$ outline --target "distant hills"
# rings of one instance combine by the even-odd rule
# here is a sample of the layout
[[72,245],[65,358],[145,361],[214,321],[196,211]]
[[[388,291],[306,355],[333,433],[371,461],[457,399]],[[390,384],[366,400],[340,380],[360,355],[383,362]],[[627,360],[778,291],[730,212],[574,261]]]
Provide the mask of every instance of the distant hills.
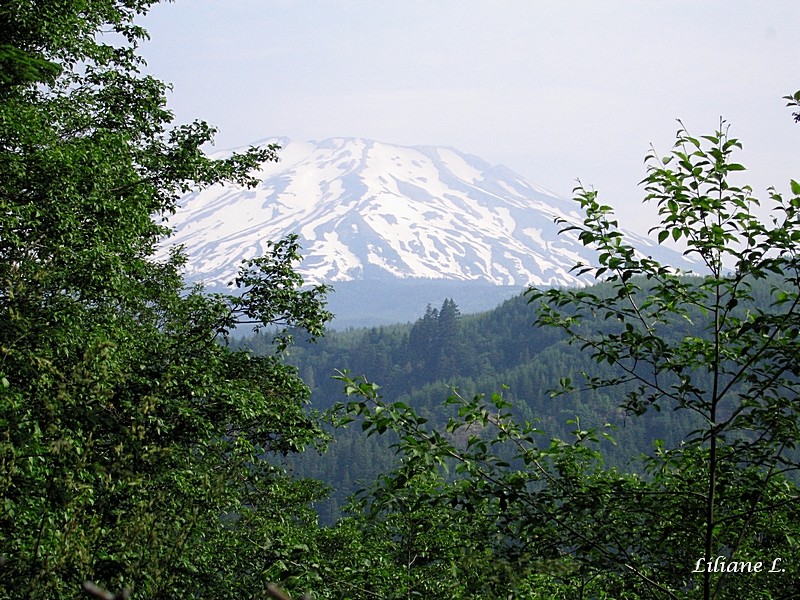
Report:
[[[429,303],[439,304],[445,297],[453,297],[468,310],[487,310],[530,284],[541,286],[568,286],[586,283],[569,270],[578,261],[593,262],[595,255],[573,236],[560,234],[556,217],[578,222],[582,218],[574,204],[528,182],[513,171],[450,148],[426,146],[406,147],[358,138],[337,138],[316,142],[296,142],[286,138],[264,139],[256,145],[281,144],[280,162],[263,166],[263,182],[252,191],[232,185],[218,186],[184,197],[179,211],[169,220],[175,232],[169,243],[183,243],[188,254],[187,277],[217,288],[231,281],[241,260],[261,255],[267,242],[292,234],[299,235],[305,258],[300,270],[308,283],[333,283],[341,295],[331,298],[338,325],[368,325],[410,320]],[[629,234],[635,246],[663,262],[688,270],[694,266],[682,255],[641,236]],[[380,302],[359,303],[366,291],[380,295]]]
[[[449,300],[421,312],[413,323],[330,332],[315,343],[301,342],[290,348],[286,357],[311,389],[311,406],[323,411],[345,400],[342,383],[332,378],[341,369],[376,383],[387,401],[403,401],[443,430],[453,409],[442,404],[455,387],[463,397],[500,392],[509,401],[518,420],[534,422],[542,431],[542,444],[548,444],[551,436],[572,440],[576,416],[582,429],[597,428],[602,432],[607,423],[617,444],[604,441],[600,446],[608,466],[637,466],[640,454],[653,452],[655,439],[663,440],[668,448],[677,444],[699,425],[689,411],[674,411],[670,405],[635,418],[619,407],[634,385],[588,390],[583,387],[583,373],[610,378],[621,374],[608,364],[597,363],[580,344],[570,345],[560,329],[535,327],[536,309],[524,295],[516,295],[490,311],[462,315],[461,307]],[[308,454],[291,459],[296,474],[320,479],[336,488],[331,501],[319,507],[326,522],[335,519],[351,493],[394,465],[393,437],[376,436],[366,439],[358,425],[334,431],[334,441],[325,455]],[[269,334],[236,340],[235,345],[262,354],[272,352]],[[742,312],[768,303],[770,282],[753,282],[754,304],[741,307]],[[669,339],[686,335],[687,322],[682,319],[661,326],[659,333]],[[563,376],[573,379],[578,390],[565,396],[551,397],[550,392]],[[613,326],[600,314],[584,323],[587,330],[602,332]],[[701,334],[707,329],[709,316],[693,314],[693,332]],[[601,295],[611,292],[609,284],[595,284],[588,291]],[[697,371],[695,381],[705,386],[711,380]],[[645,289],[648,282],[636,280],[636,284]]]

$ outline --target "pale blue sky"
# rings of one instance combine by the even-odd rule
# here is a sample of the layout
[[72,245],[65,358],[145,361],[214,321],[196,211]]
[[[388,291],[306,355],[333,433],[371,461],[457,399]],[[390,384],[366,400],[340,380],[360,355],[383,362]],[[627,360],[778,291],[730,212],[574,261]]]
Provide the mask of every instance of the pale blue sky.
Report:
[[713,132],[722,115],[745,145],[740,160],[750,168],[745,178],[762,198],[768,185],[788,190],[788,178],[800,179],[800,125],[794,125],[781,97],[800,88],[800,1],[587,1],[581,2],[406,0],[178,0],[156,6],[142,22],[153,37],[142,49],[152,72],[175,86],[169,100],[179,122],[202,118],[219,127],[216,148],[241,146],[272,135],[304,140],[341,136],[357,136],[406,145],[446,145],[510,167],[536,184],[568,197],[577,177],[599,190],[603,201],[615,207],[623,224],[643,232],[653,221],[652,210],[641,209],[642,160],[651,142],[663,154],[671,148],[679,117],[697,135]]

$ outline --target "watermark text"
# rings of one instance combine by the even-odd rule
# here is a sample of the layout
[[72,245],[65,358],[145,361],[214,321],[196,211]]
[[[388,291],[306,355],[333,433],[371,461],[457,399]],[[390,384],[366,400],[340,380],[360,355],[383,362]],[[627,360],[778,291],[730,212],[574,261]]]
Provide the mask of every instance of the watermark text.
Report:
[[697,560],[693,573],[702,573],[706,572],[715,573],[781,573],[785,571],[782,558],[775,558],[770,561],[740,561],[730,560],[723,556],[717,556],[715,559],[709,559],[701,558]]

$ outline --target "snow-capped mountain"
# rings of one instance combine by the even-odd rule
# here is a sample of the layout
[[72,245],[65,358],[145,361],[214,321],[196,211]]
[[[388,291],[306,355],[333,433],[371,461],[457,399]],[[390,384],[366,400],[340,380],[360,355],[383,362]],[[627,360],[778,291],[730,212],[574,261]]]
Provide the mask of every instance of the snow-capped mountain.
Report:
[[[260,142],[281,144],[280,162],[263,166],[263,182],[253,190],[232,186],[217,186],[185,197],[177,214],[169,220],[176,233],[168,242],[184,244],[189,257],[186,277],[221,286],[232,280],[242,259],[258,256],[265,250],[267,241],[298,233],[305,257],[300,270],[308,282],[336,282],[380,277],[449,279],[515,286],[573,285],[580,282],[569,269],[578,261],[593,262],[593,253],[572,236],[561,234],[555,216],[578,222],[582,218],[574,204],[535,186],[508,169],[445,147],[404,147],[362,139],[338,138],[300,144],[283,137]],[[643,237],[631,234],[633,245],[676,267],[692,268],[685,258]]]

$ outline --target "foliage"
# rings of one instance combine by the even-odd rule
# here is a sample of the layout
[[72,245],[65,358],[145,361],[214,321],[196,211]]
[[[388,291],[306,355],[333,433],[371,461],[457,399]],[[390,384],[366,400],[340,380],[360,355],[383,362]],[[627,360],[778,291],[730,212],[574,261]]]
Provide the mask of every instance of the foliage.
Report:
[[322,552],[333,559],[329,566],[332,574],[324,576],[323,589],[334,597],[359,598],[467,598],[470,585],[478,574],[479,569],[464,569],[465,561],[470,560],[476,565],[485,559],[481,540],[486,532],[481,530],[482,522],[474,520],[468,513],[455,514],[434,502],[430,502],[430,497],[443,483],[441,479],[429,473],[420,473],[412,477],[404,489],[382,497],[380,502],[372,505],[374,513],[367,517],[362,514],[364,508],[359,502],[349,507],[355,515],[339,521],[334,527],[324,531],[320,547]]
[[[680,448],[665,454],[666,462],[701,453],[697,480],[705,487],[693,490],[703,498],[696,519],[696,535],[704,544],[694,552],[707,561],[720,554],[735,558],[759,532],[755,518],[742,520],[742,512],[757,516],[786,506],[787,498],[766,493],[775,481],[798,470],[795,445],[798,438],[797,391],[800,283],[796,250],[800,235],[800,184],[792,180],[792,199],[770,190],[776,216],[769,225],[761,223],[754,214],[755,201],[749,188],[731,184],[730,175],[745,168],[731,160],[731,153],[741,145],[722,128],[716,134],[698,139],[681,130],[673,153],[661,160],[652,152],[646,184],[647,199],[657,201],[663,224],[657,229],[659,239],[685,240],[687,253],[699,256],[709,273],[699,281],[687,282],[649,259],[637,258],[633,248],[623,243],[609,216],[610,209],[597,203],[595,192],[580,189],[578,198],[587,216],[579,234],[586,243],[595,243],[601,254],[595,276],[605,276],[616,285],[617,295],[606,300],[580,292],[538,292],[532,295],[549,301],[540,314],[541,323],[561,327],[599,362],[613,363],[622,370],[619,379],[587,379],[593,389],[632,380],[637,388],[628,394],[625,407],[637,413],[664,406],[697,413],[705,423]],[[691,308],[704,312],[693,334],[669,343],[659,333],[665,322],[691,318]],[[598,312],[623,325],[619,333],[598,335],[577,330],[582,315]],[[751,301],[753,281],[767,279],[772,283],[770,305],[766,310],[736,310],[743,301]],[[643,276],[652,284],[643,302],[634,301],[632,276]],[[701,587],[708,598],[729,579],[704,573]],[[702,374],[711,375],[711,387],[696,384]],[[575,310],[567,317],[553,307],[569,305]],[[767,550],[756,545],[748,550]]]
[[263,589],[267,578],[285,575],[281,561],[296,552],[316,526],[310,503],[325,493],[322,485],[289,479],[276,458],[317,442],[321,431],[303,408],[309,393],[295,371],[275,356],[252,357],[219,344],[239,322],[304,328],[317,335],[330,315],[324,309],[324,287],[301,291],[294,267],[299,257],[296,238],[274,243],[271,254],[245,265],[238,280],[241,296],[205,295],[200,288],[185,289],[179,273],[183,258],[177,248],[162,262],[153,257],[158,243],[170,231],[163,221],[174,209],[180,195],[196,186],[225,181],[254,185],[253,170],[265,160],[275,160],[277,147],[253,148],[223,161],[206,158],[200,146],[212,140],[214,130],[202,121],[172,128],[163,83],[142,73],[137,47],[146,34],[133,22],[152,2],[138,0],[2,2],[0,42],[0,316],[0,548],[6,560],[0,572],[0,598],[73,598],[87,577],[110,589],[132,588],[139,597],[210,596],[224,598]]
[[[788,100],[787,106],[800,106],[800,90],[791,95],[784,96],[783,99]],[[800,112],[795,112],[791,114],[796,122],[800,122]]]
[[[555,399],[548,392],[555,374],[574,379],[591,370],[595,375],[612,376],[616,373],[609,365],[595,365],[588,354],[566,343],[566,336],[554,329],[532,329],[533,316],[523,294],[488,312],[458,317],[454,331],[436,339],[433,348],[446,348],[447,361],[438,361],[438,354],[428,356],[417,333],[425,315],[413,323],[388,327],[330,332],[316,344],[299,344],[288,350],[287,360],[296,367],[311,390],[311,404],[326,409],[340,394],[339,383],[329,377],[342,367],[353,373],[380,373],[382,395],[412,406],[436,426],[444,428],[448,419],[447,407],[441,406],[441,397],[454,387],[463,396],[507,386],[503,393],[516,420],[536,420],[550,435],[567,438],[573,428],[565,422],[578,414],[585,429],[609,423],[617,427],[614,433],[617,444],[604,447],[603,454],[605,465],[634,468],[629,462],[652,447],[652,439],[662,439],[668,445],[676,444],[701,423],[695,415],[671,411],[651,412],[636,420],[619,408],[618,395],[634,388],[630,383],[620,391],[607,389],[582,389]],[[357,428],[332,430],[333,441],[323,456],[307,454],[292,459],[297,472],[336,486],[330,497],[319,506],[322,522],[333,523],[354,491],[393,468],[396,462],[389,447],[393,440],[385,436],[364,437]],[[234,341],[258,353],[270,353],[269,337],[261,335]],[[762,282],[754,285],[755,308],[769,295],[769,285]],[[684,321],[663,332],[669,338],[681,337],[689,325]],[[600,295],[611,294],[610,286],[601,282],[586,289]],[[584,327],[604,328],[601,318],[586,321]],[[641,462],[635,468],[642,473]]]
[[[662,222],[656,229],[659,241],[684,241],[687,254],[698,256],[707,271],[699,277],[685,277],[641,254],[625,242],[609,207],[597,202],[597,192],[579,187],[576,195],[586,217],[581,224],[565,223],[586,244],[597,248],[599,265],[575,267],[605,281],[604,290],[530,290],[529,299],[538,308],[537,324],[559,328],[602,368],[585,374],[582,385],[562,376],[557,393],[621,389],[620,405],[636,416],[660,409],[693,415],[694,430],[672,448],[658,440],[641,476],[605,466],[597,446],[605,431],[583,427],[577,418],[572,440],[545,438],[534,423],[515,420],[502,396],[450,399],[459,409],[445,430],[431,426],[405,403],[384,403],[373,384],[344,376],[347,393],[355,398],[342,407],[345,421],[358,417],[369,434],[396,431],[402,465],[384,480],[378,496],[406,493],[408,467],[436,473],[453,468],[452,483],[428,495],[430,501],[489,523],[502,535],[487,546],[493,557],[518,565],[516,587],[525,585],[526,573],[544,576],[574,597],[655,598],[791,597],[797,593],[798,529],[798,386],[800,330],[800,273],[796,248],[800,237],[800,184],[792,180],[790,198],[770,189],[774,217],[766,224],[755,216],[758,203],[748,187],[733,185],[734,174],[745,169],[731,158],[740,145],[723,124],[715,134],[696,139],[681,128],[675,148],[668,157],[648,156],[647,199],[658,204]],[[719,556],[725,564],[762,563],[761,573],[744,573],[708,568]],[[760,282],[768,283],[768,301],[755,303]],[[779,568],[768,574],[776,558]]]

